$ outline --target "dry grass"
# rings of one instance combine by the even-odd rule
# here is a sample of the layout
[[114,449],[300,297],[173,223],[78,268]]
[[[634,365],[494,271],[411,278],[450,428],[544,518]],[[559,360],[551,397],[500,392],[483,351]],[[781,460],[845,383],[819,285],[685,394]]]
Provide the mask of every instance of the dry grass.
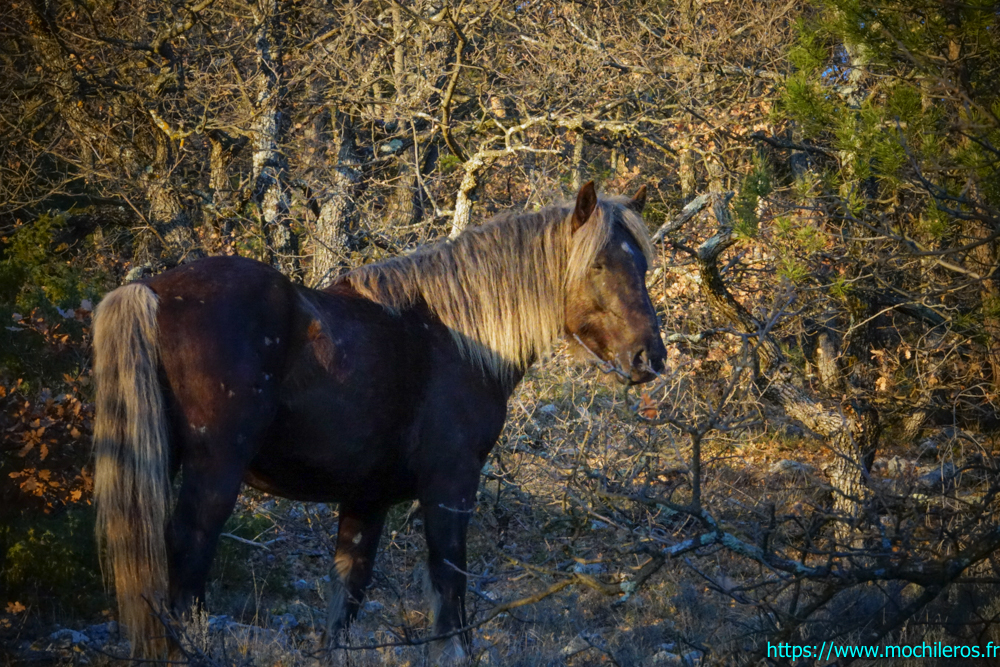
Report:
[[[533,369],[510,401],[508,424],[485,470],[469,538],[469,616],[474,625],[488,619],[498,605],[535,596],[538,600],[486,621],[472,632],[472,665],[599,665],[746,664],[782,630],[773,612],[789,608],[791,596],[801,596],[803,606],[816,598],[821,584],[805,581],[779,588],[760,563],[726,548],[712,547],[671,560],[644,580],[651,556],[700,532],[695,520],[663,504],[631,502],[637,492],[683,505],[692,500],[689,481],[690,441],[672,427],[645,423],[635,415],[643,396],[599,378],[597,372],[575,364],[560,349],[552,360]],[[418,507],[400,506],[390,513],[365,607],[348,634],[337,641],[350,648],[323,652],[321,639],[337,514],[334,506],[294,503],[250,491],[241,498],[232,530],[242,541],[224,537],[209,589],[210,620],[202,619],[187,630],[193,662],[209,665],[429,665],[427,639],[431,630],[424,593],[422,517]],[[704,440],[703,504],[731,533],[748,544],[760,544],[770,516],[798,518],[771,535],[781,550],[806,538],[808,525],[832,499],[822,471],[833,455],[798,429],[761,426],[712,436]],[[899,643],[945,640],[981,643],[997,638],[991,622],[1000,604],[988,585],[955,586],[892,637]],[[844,623],[917,598],[919,587],[885,582],[846,588],[813,613],[811,624],[793,642],[836,637],[845,644],[862,640],[863,625]],[[53,658],[104,663],[112,659],[92,648],[51,652]],[[897,485],[917,474],[883,462],[877,474]],[[643,581],[634,595],[621,596],[622,583]],[[125,646],[113,643],[101,650],[125,656]],[[971,570],[968,575],[990,575],[988,564]],[[960,619],[948,610],[957,603],[967,610]],[[963,445],[952,442],[949,457]],[[950,617],[952,625],[932,625]]]

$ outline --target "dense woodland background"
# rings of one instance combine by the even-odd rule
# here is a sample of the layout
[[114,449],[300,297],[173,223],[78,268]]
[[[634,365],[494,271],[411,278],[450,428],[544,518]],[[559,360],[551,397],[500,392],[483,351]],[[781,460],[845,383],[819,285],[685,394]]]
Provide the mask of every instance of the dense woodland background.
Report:
[[[267,261],[302,283],[319,288],[343,271],[454,234],[503,210],[536,208],[567,197],[589,178],[613,194],[651,187],[646,219],[661,254],[648,282],[668,342],[669,366],[658,382],[626,392],[561,352],[533,370],[510,403],[511,420],[485,473],[470,546],[470,600],[478,664],[791,664],[767,655],[767,644],[1000,642],[1000,520],[1000,171],[1000,12],[990,0],[607,0],[578,2],[478,0],[10,0],[0,5],[0,655],[6,661],[105,661],[123,653],[112,627],[91,534],[89,325],[93,303],[121,283],[209,254],[237,254]],[[206,664],[304,664],[315,658],[336,510],[248,494],[223,540],[209,603],[216,616],[197,632],[191,654]],[[391,518],[369,603],[351,638],[355,649],[336,653],[352,664],[421,664],[428,627],[415,570],[422,555],[419,508],[403,508]]]

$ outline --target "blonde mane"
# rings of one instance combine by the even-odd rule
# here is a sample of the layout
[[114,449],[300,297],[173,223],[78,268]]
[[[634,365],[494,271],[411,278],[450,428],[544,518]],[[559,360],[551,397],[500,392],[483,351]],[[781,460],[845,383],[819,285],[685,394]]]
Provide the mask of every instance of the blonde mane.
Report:
[[449,329],[461,353],[488,374],[503,381],[521,373],[538,358],[547,354],[565,327],[565,299],[567,288],[583,278],[599,252],[609,242],[618,223],[634,238],[649,262],[653,254],[648,232],[640,216],[627,207],[628,197],[601,198],[589,221],[572,233],[573,205],[557,205],[535,212],[501,214],[482,226],[469,228],[456,238],[422,247],[410,254],[355,269],[340,279],[364,296],[398,313],[423,303]]

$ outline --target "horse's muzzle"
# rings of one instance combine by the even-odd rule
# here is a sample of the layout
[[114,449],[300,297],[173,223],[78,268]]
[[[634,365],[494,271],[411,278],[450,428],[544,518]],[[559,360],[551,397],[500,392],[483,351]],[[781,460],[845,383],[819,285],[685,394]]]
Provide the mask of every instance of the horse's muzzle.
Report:
[[629,372],[629,377],[627,381],[622,378],[623,382],[630,385],[641,384],[654,380],[664,370],[665,364],[666,351],[661,340],[657,337],[655,343],[638,349],[632,356]]

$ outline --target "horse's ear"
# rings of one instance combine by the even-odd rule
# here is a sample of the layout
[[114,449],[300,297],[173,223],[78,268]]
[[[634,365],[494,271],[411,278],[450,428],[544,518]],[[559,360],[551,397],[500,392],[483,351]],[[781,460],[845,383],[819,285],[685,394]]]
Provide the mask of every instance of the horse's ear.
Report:
[[573,230],[575,231],[588,221],[595,209],[597,204],[597,197],[594,182],[589,180],[579,191],[573,216]]
[[641,214],[646,204],[647,198],[647,190],[646,185],[642,185],[627,205],[629,208],[638,214]]

